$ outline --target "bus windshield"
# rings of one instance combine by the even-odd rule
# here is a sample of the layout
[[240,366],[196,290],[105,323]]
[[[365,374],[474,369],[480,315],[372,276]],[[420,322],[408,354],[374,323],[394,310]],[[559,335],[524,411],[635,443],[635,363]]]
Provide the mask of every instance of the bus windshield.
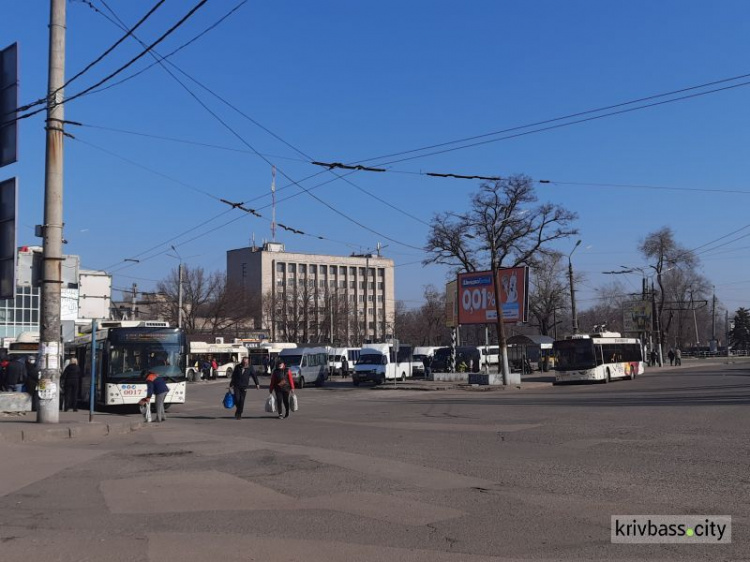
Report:
[[299,366],[302,359],[302,355],[285,355],[279,357],[279,361],[283,361],[286,366]]
[[387,362],[385,355],[375,354],[362,354],[357,361],[357,364],[364,365],[373,365],[386,364]]
[[597,364],[594,352],[594,345],[590,339],[581,339],[579,340],[566,340],[554,342],[554,351],[557,370],[581,370],[594,368]]
[[168,380],[177,381],[185,378],[180,366],[180,345],[176,343],[169,343],[145,342],[143,343],[111,344],[109,352],[108,371],[107,376],[111,381],[140,379],[142,370],[147,369],[152,371]]

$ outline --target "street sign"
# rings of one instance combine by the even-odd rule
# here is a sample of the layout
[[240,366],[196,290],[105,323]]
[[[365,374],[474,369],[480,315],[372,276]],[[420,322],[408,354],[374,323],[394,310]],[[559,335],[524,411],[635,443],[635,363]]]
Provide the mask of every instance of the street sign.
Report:
[[626,304],[624,307],[623,320],[623,331],[627,333],[650,332],[652,328],[652,303],[649,301],[635,301]]
[[17,42],[0,51],[0,167],[8,165],[17,161],[18,129],[17,121],[18,93],[18,51]]
[[16,235],[17,191],[16,177],[0,183],[0,299],[13,299],[15,291]]

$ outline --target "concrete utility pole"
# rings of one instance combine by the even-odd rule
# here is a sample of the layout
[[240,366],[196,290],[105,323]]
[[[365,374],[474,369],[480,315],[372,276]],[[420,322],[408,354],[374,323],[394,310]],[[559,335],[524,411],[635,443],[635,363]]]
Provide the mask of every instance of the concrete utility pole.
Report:
[[43,241],[43,266],[40,338],[40,366],[39,401],[37,423],[59,423],[60,364],[62,356],[61,343],[61,305],[63,217],[63,132],[64,110],[62,103],[64,96],[62,88],[64,84],[65,50],[66,0],[51,0],[50,11],[48,86],[46,134],[45,186]]
[[[179,261],[178,272],[178,319],[178,328],[182,328],[183,310],[183,264],[181,256],[174,245],[172,245],[171,248],[176,254]],[[243,265],[243,275],[244,273],[244,263]],[[244,287],[243,289],[243,299],[244,297]],[[243,285],[244,283],[244,276],[243,278]]]
[[578,333],[578,322],[576,310],[575,299],[574,278],[571,258],[573,253],[576,249],[581,243],[581,240],[578,240],[574,247],[571,251],[568,257],[569,263],[569,278],[571,298],[572,319],[572,323],[573,333],[576,334]]

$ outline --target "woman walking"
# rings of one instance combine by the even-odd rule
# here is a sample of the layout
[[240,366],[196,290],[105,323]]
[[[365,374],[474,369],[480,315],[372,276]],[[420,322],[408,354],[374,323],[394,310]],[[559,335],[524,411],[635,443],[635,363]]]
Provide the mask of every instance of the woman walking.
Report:
[[[291,370],[286,368],[285,363],[281,360],[271,377],[271,382],[269,388],[269,394],[275,391],[278,414],[279,419],[288,417],[290,412],[290,407],[289,400],[290,394],[294,393],[294,382]],[[286,412],[282,415],[282,403]]]

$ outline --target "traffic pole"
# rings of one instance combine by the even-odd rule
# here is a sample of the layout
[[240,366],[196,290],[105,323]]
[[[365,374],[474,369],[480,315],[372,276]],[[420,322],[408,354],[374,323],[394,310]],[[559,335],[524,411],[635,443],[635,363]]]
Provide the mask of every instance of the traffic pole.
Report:
[[65,58],[66,0],[51,0],[50,6],[48,88],[47,107],[45,176],[44,222],[43,229],[43,256],[41,290],[40,363],[41,379],[39,385],[38,423],[59,423],[60,367],[62,354],[61,343],[61,310],[63,203],[63,129],[64,121],[63,94]]

